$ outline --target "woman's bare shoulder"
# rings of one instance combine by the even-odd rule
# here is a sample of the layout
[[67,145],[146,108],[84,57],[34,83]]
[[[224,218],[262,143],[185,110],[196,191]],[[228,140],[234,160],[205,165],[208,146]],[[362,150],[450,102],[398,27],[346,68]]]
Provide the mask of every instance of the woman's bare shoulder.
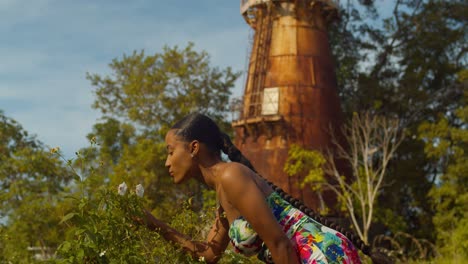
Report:
[[250,180],[252,175],[254,174],[254,172],[243,164],[235,162],[229,162],[224,164],[222,171],[220,175],[221,183],[232,183],[232,181],[238,182],[241,181],[246,180]]

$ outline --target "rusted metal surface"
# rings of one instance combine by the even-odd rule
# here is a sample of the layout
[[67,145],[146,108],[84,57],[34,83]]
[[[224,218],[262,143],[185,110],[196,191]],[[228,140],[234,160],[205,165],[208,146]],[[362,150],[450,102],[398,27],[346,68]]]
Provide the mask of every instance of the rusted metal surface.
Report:
[[[283,170],[291,144],[297,144],[310,149],[324,149],[331,146],[329,126],[336,127],[341,123],[342,117],[336,87],[336,80],[327,32],[327,20],[330,16],[330,6],[318,1],[259,1],[243,11],[250,14],[247,20],[255,31],[243,101],[243,109],[239,116],[232,124],[235,129],[235,143],[261,174],[294,196],[303,200],[310,208],[319,209],[319,198],[307,187],[301,190],[298,186],[304,176],[288,177]],[[278,94],[279,100],[273,99],[270,105],[266,106],[265,89]],[[328,193],[323,197],[330,208],[335,202],[334,194]],[[244,5],[252,1],[245,1]],[[263,111],[268,107],[268,111]]]

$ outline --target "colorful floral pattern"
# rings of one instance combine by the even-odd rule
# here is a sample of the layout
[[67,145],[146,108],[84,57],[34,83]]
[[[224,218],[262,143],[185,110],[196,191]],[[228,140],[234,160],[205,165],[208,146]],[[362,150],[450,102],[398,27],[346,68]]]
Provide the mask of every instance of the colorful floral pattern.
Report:
[[[309,217],[286,201],[278,194],[274,192],[266,199],[278,222],[282,226],[285,233],[291,240],[302,263],[307,264],[337,263],[356,264],[361,263],[357,251],[351,242],[342,234],[334,230],[324,226]],[[232,222],[229,231],[229,236],[236,252],[249,256],[258,254],[258,258],[267,263],[272,263],[270,252],[265,246],[260,238],[247,221],[243,217],[239,217]]]

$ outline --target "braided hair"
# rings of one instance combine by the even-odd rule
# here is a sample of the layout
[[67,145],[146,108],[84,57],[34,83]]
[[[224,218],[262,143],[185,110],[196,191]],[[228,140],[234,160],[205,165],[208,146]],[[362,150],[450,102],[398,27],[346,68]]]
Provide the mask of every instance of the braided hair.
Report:
[[229,136],[221,131],[214,121],[202,114],[194,113],[184,117],[171,128],[179,130],[175,133],[186,141],[197,140],[207,145],[209,149],[219,154],[221,151],[226,154],[231,161],[240,163],[246,166],[263,178],[273,190],[292,205],[316,221],[326,226],[336,230],[343,234],[365,254],[371,257],[373,263],[378,264],[393,263],[384,253],[374,250],[357,236],[354,232],[346,229],[309,208],[301,201],[293,197],[282,189],[266,179],[257,172],[251,163],[232,142]]

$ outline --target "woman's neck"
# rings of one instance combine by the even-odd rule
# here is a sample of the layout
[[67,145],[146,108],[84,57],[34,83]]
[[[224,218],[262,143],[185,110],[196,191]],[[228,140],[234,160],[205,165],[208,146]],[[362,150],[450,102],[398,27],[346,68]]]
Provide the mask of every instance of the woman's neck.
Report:
[[226,163],[220,159],[212,159],[214,160],[204,162],[199,164],[202,179],[209,187],[214,189],[216,185],[218,180],[218,175],[223,172],[222,171],[222,165]]

